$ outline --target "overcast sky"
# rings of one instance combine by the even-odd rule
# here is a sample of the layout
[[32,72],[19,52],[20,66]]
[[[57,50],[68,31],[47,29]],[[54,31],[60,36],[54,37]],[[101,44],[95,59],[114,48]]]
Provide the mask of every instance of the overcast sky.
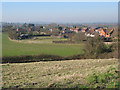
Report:
[[3,2],[2,5],[2,21],[5,22],[48,22],[65,23],[94,23],[98,22],[107,23],[113,23],[117,22],[118,18],[118,3],[116,2],[30,2]]

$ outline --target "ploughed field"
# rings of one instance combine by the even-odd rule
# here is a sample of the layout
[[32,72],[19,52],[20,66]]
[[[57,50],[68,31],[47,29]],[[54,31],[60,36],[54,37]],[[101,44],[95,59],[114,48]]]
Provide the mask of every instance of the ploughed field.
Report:
[[[41,39],[38,38],[37,40],[19,40],[19,41],[17,40],[13,41],[9,40],[8,35],[8,34],[3,33],[2,36],[2,55],[5,56],[13,56],[28,55],[32,55],[47,54],[53,55],[66,56],[74,55],[83,53],[83,50],[82,49],[84,45],[82,44],[58,44],[50,43],[48,42],[52,42],[52,40],[66,40],[64,39],[43,39],[39,38]],[[44,36],[43,38],[45,38]],[[36,43],[37,42],[39,43]]]
[[[56,61],[43,62],[25,63],[15,63],[9,64],[11,63],[2,64],[2,81],[3,79],[2,86],[4,88],[35,88],[54,87],[58,87],[63,88],[61,87],[67,88],[76,87],[85,88],[87,87],[92,88],[90,87],[96,88],[101,85],[102,86],[108,88],[115,88],[115,84],[117,83],[117,79],[115,78],[114,78],[116,74],[115,75],[115,70],[117,70],[118,66],[118,60],[114,59],[89,59],[87,60],[82,60]],[[98,83],[95,83],[94,79],[97,80],[93,77],[88,78],[94,73],[97,74],[103,73],[107,72],[106,74],[99,77]],[[109,78],[105,77],[107,74],[108,72]],[[108,70],[111,69],[110,72],[109,74]],[[112,67],[113,68],[115,69],[112,70]],[[113,76],[109,76],[112,75],[113,73]],[[101,79],[102,77],[103,81]],[[105,81],[104,83],[102,82]],[[92,80],[94,81],[91,81]]]

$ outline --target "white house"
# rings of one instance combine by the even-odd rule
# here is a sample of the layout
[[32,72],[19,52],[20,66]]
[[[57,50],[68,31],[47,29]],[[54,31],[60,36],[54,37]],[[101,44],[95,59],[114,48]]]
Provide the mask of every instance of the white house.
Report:
[[95,35],[88,33],[87,35],[86,33],[84,34],[88,37],[95,37]]

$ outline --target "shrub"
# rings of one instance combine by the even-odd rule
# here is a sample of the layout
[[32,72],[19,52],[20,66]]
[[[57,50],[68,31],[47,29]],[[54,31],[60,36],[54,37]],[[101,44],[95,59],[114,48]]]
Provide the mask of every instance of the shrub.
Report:
[[81,32],[78,33],[73,35],[72,38],[73,41],[78,42],[86,41],[87,40],[87,36],[86,38],[85,33]]
[[[113,46],[111,45],[107,46],[109,45],[105,45],[101,39],[102,38],[92,38],[87,41],[89,42],[86,42],[86,44],[84,48],[84,52],[86,53],[84,53],[86,58],[90,58],[93,59],[98,58],[102,58],[110,52],[112,52],[112,50]],[[103,55],[104,55],[104,56],[103,57]]]
[[10,30],[8,34],[9,34],[9,38],[12,39],[19,39],[19,35],[21,35],[14,30]]

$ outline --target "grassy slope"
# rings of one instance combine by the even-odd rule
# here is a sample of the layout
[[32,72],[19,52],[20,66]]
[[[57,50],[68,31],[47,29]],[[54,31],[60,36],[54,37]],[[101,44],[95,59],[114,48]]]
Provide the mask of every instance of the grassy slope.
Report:
[[43,62],[26,63],[22,63],[16,64],[17,63],[11,64],[2,64],[3,70],[2,74],[3,76],[3,87],[27,87],[31,88],[44,87],[52,87],[50,86],[57,87],[74,87],[78,85],[83,84],[83,85],[87,82],[83,78],[92,74],[94,71],[99,73],[104,72],[111,66],[117,69],[118,67],[118,61],[114,59],[104,59],[102,60],[79,60],[61,61]]
[[47,44],[37,43],[20,43],[11,41],[8,39],[8,35],[6,34],[2,34],[2,47],[3,45],[2,50],[3,57],[4,56],[13,56],[26,55],[30,55],[45,54],[50,54],[63,56],[67,56],[76,54],[83,53],[82,49],[83,45],[83,44],[78,45],[66,44],[53,44],[45,43]]

